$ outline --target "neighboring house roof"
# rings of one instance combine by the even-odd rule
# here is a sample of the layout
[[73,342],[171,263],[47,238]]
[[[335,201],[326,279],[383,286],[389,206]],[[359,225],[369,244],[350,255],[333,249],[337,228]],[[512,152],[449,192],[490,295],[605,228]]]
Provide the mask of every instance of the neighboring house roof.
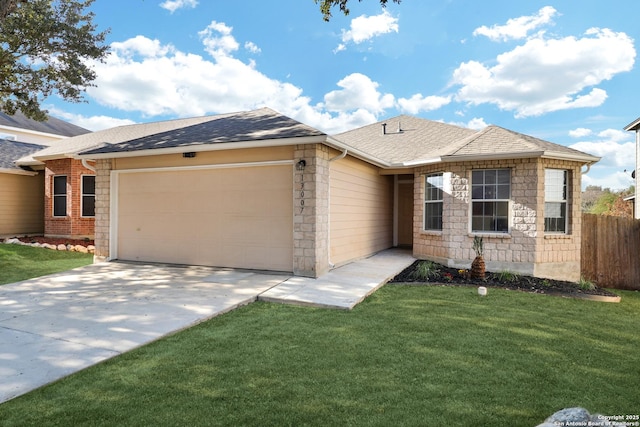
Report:
[[[404,115],[336,135],[335,138],[363,152],[374,155],[391,167],[404,167],[448,161],[477,160],[504,158],[542,157],[573,160],[589,164],[597,162],[600,158],[560,145],[492,125],[480,131],[473,130],[419,118]],[[382,127],[386,123],[386,132]]]
[[91,131],[53,117],[48,117],[47,121],[38,121],[28,118],[18,111],[13,115],[9,115],[0,111],[0,127],[6,127],[37,132],[42,133],[70,137],[85,134]]
[[42,145],[26,143],[15,141],[0,139],[0,173],[32,174],[30,172],[16,165],[16,160],[24,156],[42,149],[47,146]]
[[640,117],[638,118],[626,126],[624,128],[625,131],[632,131],[632,130],[636,131],[640,130]]
[[320,137],[324,139],[327,135],[320,131],[267,108],[257,110],[206,117],[202,122],[150,134],[134,139],[115,143],[111,141],[100,147],[87,150],[80,153],[86,156],[91,155],[125,153],[134,152],[139,156],[141,151],[152,151],[159,154],[158,150],[193,148],[195,146],[210,146],[216,144],[280,140],[295,138],[313,137]]

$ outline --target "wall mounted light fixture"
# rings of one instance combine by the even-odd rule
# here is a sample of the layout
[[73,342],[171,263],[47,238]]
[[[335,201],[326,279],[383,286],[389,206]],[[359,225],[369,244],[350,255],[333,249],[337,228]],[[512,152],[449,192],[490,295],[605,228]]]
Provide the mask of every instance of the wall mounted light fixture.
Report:
[[296,163],[296,170],[301,171],[302,171],[305,169],[306,165],[306,162],[303,158]]

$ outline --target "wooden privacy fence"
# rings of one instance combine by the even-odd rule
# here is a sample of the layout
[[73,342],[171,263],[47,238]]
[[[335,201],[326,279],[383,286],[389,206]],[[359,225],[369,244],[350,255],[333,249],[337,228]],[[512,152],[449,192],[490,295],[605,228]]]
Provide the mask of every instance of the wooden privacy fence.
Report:
[[588,214],[582,214],[581,276],[595,282],[599,287],[636,290],[640,290],[640,220],[611,216]]

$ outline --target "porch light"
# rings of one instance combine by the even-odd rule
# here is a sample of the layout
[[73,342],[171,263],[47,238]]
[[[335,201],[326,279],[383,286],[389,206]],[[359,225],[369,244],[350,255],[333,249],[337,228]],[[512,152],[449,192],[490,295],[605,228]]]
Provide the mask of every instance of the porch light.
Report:
[[301,171],[302,171],[305,169],[306,165],[306,162],[303,158],[296,163],[296,170]]

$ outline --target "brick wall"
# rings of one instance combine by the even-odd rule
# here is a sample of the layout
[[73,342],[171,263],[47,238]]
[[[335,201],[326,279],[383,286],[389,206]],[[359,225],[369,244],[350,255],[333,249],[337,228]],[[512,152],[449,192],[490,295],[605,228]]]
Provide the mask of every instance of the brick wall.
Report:
[[[543,159],[515,159],[511,160],[490,160],[478,162],[460,162],[428,166],[416,170],[414,185],[415,198],[414,235],[414,257],[430,259],[459,268],[468,268],[475,255],[472,247],[475,234],[483,236],[484,256],[488,270],[498,271],[508,270],[545,277],[575,280],[579,279],[580,241],[580,165],[572,162]],[[470,193],[469,189],[472,169],[498,169],[511,168],[510,233],[470,233]],[[570,177],[570,227],[567,234],[544,234],[544,168],[568,169]],[[451,176],[446,185],[443,206],[443,231],[423,231],[424,199],[424,175],[443,171]]]
[[[45,209],[44,213],[45,235],[51,237],[64,237],[76,239],[85,238],[94,238],[94,218],[82,218],[81,210],[82,187],[81,183],[82,175],[93,175],[94,172],[84,167],[80,160],[66,158],[47,161],[45,167]],[[67,179],[67,215],[63,217],[53,217],[53,176],[65,175]]]

